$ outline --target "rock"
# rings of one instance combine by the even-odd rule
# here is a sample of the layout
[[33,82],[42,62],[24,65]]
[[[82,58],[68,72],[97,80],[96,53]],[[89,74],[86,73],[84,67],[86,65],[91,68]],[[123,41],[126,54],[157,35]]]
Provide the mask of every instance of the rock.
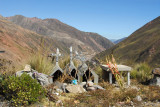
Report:
[[152,73],[155,75],[160,75],[160,68],[156,68],[152,70]]
[[142,100],[141,96],[137,95],[139,96],[136,96],[135,100],[139,101],[143,101]]
[[63,90],[61,89],[57,89],[55,90],[59,93],[63,93]]
[[18,71],[17,71],[15,75],[19,77],[24,73],[26,73],[32,77],[33,78],[34,78],[33,75],[34,72],[38,72],[30,68],[32,67],[29,65],[25,65],[25,66],[24,70]]
[[53,85],[58,87],[60,89],[64,91],[62,92],[66,92],[66,89],[67,83],[62,83],[58,81],[57,81],[53,83]]
[[59,96],[59,93],[57,92],[53,92],[52,94]]
[[131,106],[134,107],[134,104],[131,100],[130,102]]
[[59,99],[56,103],[56,106],[63,106],[63,102],[60,100]]
[[27,75],[31,76],[34,80],[33,73],[32,71],[25,71],[21,70],[23,71],[17,71],[15,75],[19,77],[24,73],[29,74]]
[[80,86],[84,87],[86,86],[86,82],[82,82],[78,85],[82,85]]
[[36,80],[37,79],[42,86],[46,86],[50,84],[48,79],[48,75],[41,73],[34,72],[34,76]]
[[87,87],[87,91],[95,91],[97,89],[94,87]]
[[98,85],[94,85],[91,87],[95,87],[97,89],[106,90],[104,88]]
[[159,76],[155,76],[154,74],[154,78],[150,81],[150,85],[156,85],[160,86],[160,77]]
[[66,90],[71,93],[82,93],[87,91],[80,85],[74,85],[70,84],[66,86]]
[[30,65],[26,65],[24,69],[25,70],[18,71],[16,72],[16,76],[20,76],[19,77],[24,73],[28,74],[28,75],[34,79],[37,79],[39,83],[43,86],[46,86],[50,84],[48,79],[48,75],[41,73],[39,73],[35,70],[31,69],[31,66]]
[[154,75],[153,79],[151,79],[150,84],[151,85],[156,85],[160,86],[160,68],[156,68],[152,70],[152,72]]
[[89,87],[93,86],[94,83],[92,81],[88,81],[87,84]]
[[10,102],[6,101],[2,101],[4,102],[0,102],[0,107],[10,107]]
[[58,87],[60,90],[62,87],[63,85],[64,84],[58,81],[55,81],[53,84],[53,85]]
[[129,88],[134,89],[138,91],[141,89],[136,86],[131,86],[127,88]]
[[25,67],[23,71],[31,71],[31,66],[27,64],[26,66],[25,64]]
[[81,102],[79,100],[75,100],[74,102],[75,104],[79,104]]
[[63,83],[61,89],[62,87],[63,92],[66,92],[66,89],[67,83]]

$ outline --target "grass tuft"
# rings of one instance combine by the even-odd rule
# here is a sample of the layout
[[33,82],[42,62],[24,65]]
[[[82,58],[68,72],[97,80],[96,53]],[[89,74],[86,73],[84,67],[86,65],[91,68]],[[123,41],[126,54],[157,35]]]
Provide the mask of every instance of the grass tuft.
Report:
[[50,74],[52,69],[53,69],[54,65],[52,64],[50,60],[47,59],[47,56],[45,56],[40,52],[36,52],[38,53],[34,53],[36,54],[34,55],[30,58],[29,63],[33,69],[34,69],[41,73],[48,74],[49,75]]
[[139,63],[141,64],[137,64],[133,67],[135,68],[131,71],[131,78],[133,79],[137,79],[139,83],[140,82],[145,82],[151,79],[152,77],[151,70],[152,70],[150,66],[148,64],[144,63]]

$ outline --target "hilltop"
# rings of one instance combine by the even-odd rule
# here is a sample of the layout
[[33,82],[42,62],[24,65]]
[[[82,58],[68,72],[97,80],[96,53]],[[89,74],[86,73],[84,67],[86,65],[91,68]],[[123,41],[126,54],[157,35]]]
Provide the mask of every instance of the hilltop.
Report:
[[60,21],[56,19],[49,18],[47,19],[42,19],[44,20],[35,17],[33,18],[23,17],[25,16],[19,15],[15,15],[17,16],[8,17],[6,18],[10,21],[24,28],[35,32],[41,35],[45,36],[52,37],[56,40],[62,43],[67,47],[70,47],[71,45],[77,50],[87,52],[90,54],[95,54],[98,52],[104,51],[104,50],[109,48],[113,46],[113,43],[107,39],[96,33],[86,32],[81,31]]

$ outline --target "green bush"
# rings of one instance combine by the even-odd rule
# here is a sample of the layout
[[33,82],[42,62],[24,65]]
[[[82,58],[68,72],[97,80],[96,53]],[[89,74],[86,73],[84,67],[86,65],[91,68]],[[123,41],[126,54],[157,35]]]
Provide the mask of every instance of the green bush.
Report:
[[150,80],[152,76],[151,71],[152,70],[150,66],[148,64],[144,63],[140,63],[140,64],[135,65],[134,69],[131,71],[131,78],[133,79],[137,79],[139,83],[140,82],[145,82],[149,80],[149,78]]
[[14,106],[27,105],[31,104],[40,100],[44,97],[45,97],[46,92],[44,88],[42,87],[41,86],[37,81],[38,80],[33,79],[28,75],[24,73],[25,74],[21,74],[23,75],[19,77],[12,76],[8,76],[10,77],[6,78],[2,81],[1,82],[1,88],[6,99],[11,101],[11,104]]

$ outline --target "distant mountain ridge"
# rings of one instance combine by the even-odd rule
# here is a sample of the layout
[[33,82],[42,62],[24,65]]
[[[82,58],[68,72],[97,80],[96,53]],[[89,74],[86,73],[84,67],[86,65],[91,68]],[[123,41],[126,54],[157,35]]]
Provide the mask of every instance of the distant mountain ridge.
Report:
[[124,37],[120,39],[110,39],[110,41],[114,43],[115,44],[116,44],[122,41],[128,37]]
[[17,16],[8,17],[6,18],[10,21],[26,29],[31,30],[41,35],[52,37],[66,46],[66,47],[73,46],[75,49],[88,52],[94,54],[98,52],[103,51],[106,49],[108,49],[114,45],[112,42],[98,34],[89,32],[83,32],[75,28],[63,23],[56,19],[39,19],[35,17],[33,18],[28,18],[21,15],[15,15]]
[[96,55],[96,57],[102,60],[106,58],[105,57],[111,54],[113,54],[118,62],[120,63],[129,65],[134,63],[137,62],[145,62],[149,64],[154,67],[159,67],[160,65],[160,16],[155,19],[149,22],[139,29],[137,30],[133,33],[127,38],[123,41],[117,44],[108,50],[106,51],[101,52],[100,54]]
[[[76,29],[59,21],[56,19],[44,19],[44,20],[36,18],[27,18],[23,16],[19,16],[10,17],[6,18],[0,15],[0,51],[5,51],[5,53],[0,53],[0,58],[10,60],[16,63],[18,62],[21,63],[21,62],[26,60],[27,59],[35,52],[39,49],[48,50],[50,54],[51,52],[55,52],[56,48],[59,48],[61,53],[64,54],[69,54],[69,47],[72,46],[74,50],[80,51],[88,53],[88,58],[92,57],[96,53],[104,50],[109,48],[114,45],[113,44],[112,42],[98,34],[89,32],[83,32]],[[42,42],[43,44],[45,46],[42,46]]]
[[126,39],[128,37],[124,37],[122,38],[117,40],[112,43],[117,44],[122,41]]

